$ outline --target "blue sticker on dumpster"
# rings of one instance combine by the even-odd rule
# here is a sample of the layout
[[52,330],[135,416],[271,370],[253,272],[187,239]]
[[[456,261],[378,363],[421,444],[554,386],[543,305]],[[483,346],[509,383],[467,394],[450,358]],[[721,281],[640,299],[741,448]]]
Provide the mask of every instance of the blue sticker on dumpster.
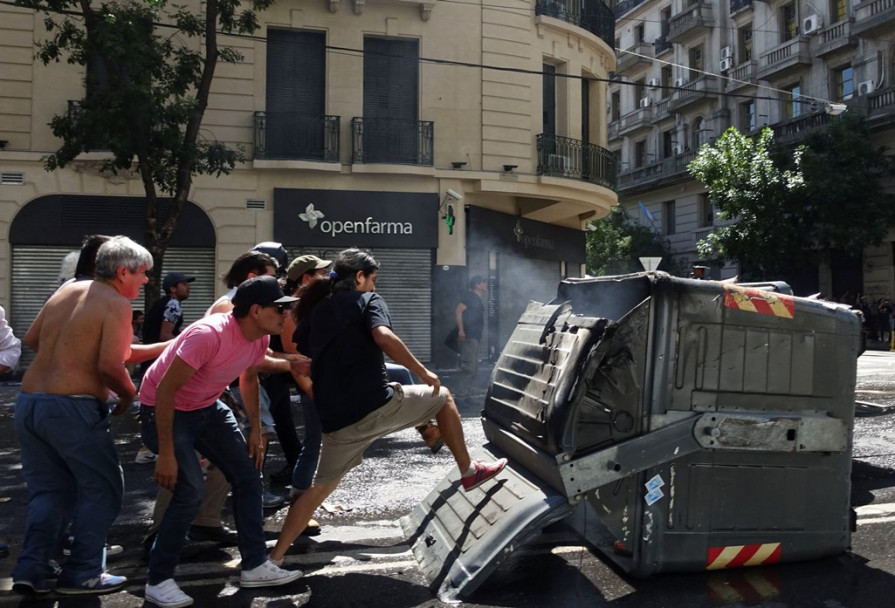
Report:
[[661,476],[657,474],[645,483],[645,488],[650,492],[662,487],[665,484]]
[[645,495],[645,500],[648,506],[653,504],[662,498],[664,494],[660,488],[656,488]]

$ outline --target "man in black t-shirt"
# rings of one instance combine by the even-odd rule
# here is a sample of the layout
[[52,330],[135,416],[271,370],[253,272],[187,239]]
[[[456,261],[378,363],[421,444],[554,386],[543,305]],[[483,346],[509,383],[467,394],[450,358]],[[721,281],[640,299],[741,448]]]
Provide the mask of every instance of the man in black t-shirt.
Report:
[[[397,431],[417,426],[436,417],[443,440],[458,465],[460,485],[469,492],[498,474],[506,464],[506,458],[490,463],[472,460],[466,446],[459,412],[449,390],[442,386],[439,377],[424,366],[393,331],[387,305],[375,289],[379,265],[369,253],[353,248],[340,253],[333,262],[332,276],[319,279],[299,293],[297,344],[300,352],[311,356],[311,376],[314,396],[323,432],[320,457],[313,485],[298,497],[290,508],[277,543],[270,557],[276,564],[305,527],[314,511],[338,485],[344,475],[362,462],[364,452],[375,440]],[[414,374],[425,384],[405,385],[389,382],[385,366],[385,354]]]
[[[195,277],[188,276],[181,272],[173,272],[165,275],[162,286],[164,295],[152,305],[144,317],[143,332],[143,344],[152,344],[168,341],[179,335],[184,321],[181,302],[190,296],[190,283],[195,282]],[[156,359],[142,362],[141,370],[144,374]]]
[[166,275],[163,280],[163,291],[165,295],[154,303],[146,314],[143,327],[143,343],[148,344],[167,341],[179,335],[183,322],[182,302],[190,296],[190,284],[196,279],[178,271]]
[[479,343],[481,339],[484,327],[484,306],[481,299],[487,291],[487,281],[479,275],[475,275],[468,281],[468,290],[462,297],[455,310],[455,315],[458,331],[458,341],[460,348],[460,374],[453,394],[459,396],[465,396],[472,390],[478,370],[479,352]]

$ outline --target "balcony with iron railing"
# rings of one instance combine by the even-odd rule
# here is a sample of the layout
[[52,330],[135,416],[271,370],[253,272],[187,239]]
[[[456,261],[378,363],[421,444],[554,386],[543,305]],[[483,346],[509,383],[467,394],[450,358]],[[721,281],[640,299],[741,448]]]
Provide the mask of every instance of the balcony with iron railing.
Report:
[[616,69],[616,73],[621,74],[637,65],[651,65],[653,58],[653,45],[645,42],[640,42],[627,49],[621,50],[618,53]]
[[833,24],[821,30],[818,34],[818,44],[815,52],[816,56],[821,57],[825,56],[845,48],[857,46],[857,37],[852,34],[853,24],[853,19],[848,19]]
[[696,157],[696,152],[688,150],[632,170],[620,172],[618,179],[618,193],[633,192],[652,188],[660,184],[675,182],[690,175],[687,169],[689,163]]
[[603,40],[611,49],[615,49],[615,13],[601,0],[536,0],[535,9],[535,14],[559,19],[571,24],[582,28]]
[[645,2],[647,0],[621,0],[615,4],[613,11],[616,19],[620,18],[624,15]]
[[757,62],[754,60],[750,60],[734,67],[727,72],[726,90],[730,92],[746,86],[757,84]]
[[729,5],[730,15],[733,16],[739,12],[747,10],[751,10],[753,6],[753,0],[730,0]]
[[855,22],[853,29],[854,34],[863,37],[873,37],[886,35],[891,33],[895,27],[895,0],[866,0],[856,4],[853,9]]
[[654,50],[654,54],[656,57],[672,50],[673,46],[672,42],[667,39],[667,36],[661,36],[658,38],[656,38],[653,44]]
[[382,163],[427,166],[433,166],[434,140],[434,123],[429,121],[356,117],[351,120],[353,163]]
[[254,113],[254,158],[269,160],[305,160],[329,162],[339,162],[340,116],[308,116],[287,112],[267,112],[259,111]]
[[812,57],[809,46],[809,38],[798,36],[785,42],[761,56],[758,72],[759,79],[766,79],[772,77],[779,77],[801,68],[807,67],[812,64]]
[[713,6],[708,2],[698,1],[693,4],[671,18],[667,37],[668,41],[680,43],[698,34],[709,31],[714,25]]
[[702,76],[689,82],[682,84],[674,93],[669,106],[669,110],[674,111],[678,111],[704,99],[717,97],[721,91],[720,80],[714,76]]
[[618,167],[618,160],[615,154],[597,145],[584,143],[580,140],[555,135],[537,134],[538,171],[539,175],[577,179],[615,190],[617,185]]

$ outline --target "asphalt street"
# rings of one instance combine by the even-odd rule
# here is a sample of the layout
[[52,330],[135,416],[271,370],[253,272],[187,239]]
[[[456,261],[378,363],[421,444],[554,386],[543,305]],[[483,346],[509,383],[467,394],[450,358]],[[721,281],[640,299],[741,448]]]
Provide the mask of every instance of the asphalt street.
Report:
[[[858,401],[876,404],[860,407],[855,426],[851,500],[858,516],[851,551],[830,558],[767,567],[633,579],[584,545],[562,523],[552,525],[513,551],[464,606],[477,607],[519,607],[566,606],[688,608],[759,606],[767,608],[884,608],[895,603],[895,419],[895,353],[871,350],[859,359]],[[206,543],[191,544],[185,551],[176,578],[199,606],[254,608],[266,606],[401,608],[444,606],[429,588],[396,522],[426,495],[454,466],[446,450],[432,456],[412,430],[381,439],[365,456],[365,464],[352,472],[317,515],[323,527],[321,536],[300,538],[287,558],[287,567],[303,569],[304,577],[282,588],[242,590],[238,585],[239,561],[236,548],[222,548]],[[11,544],[11,556],[0,560],[0,606],[58,607],[144,607],[145,564],[139,542],[146,528],[155,495],[151,466],[133,463],[140,444],[137,423],[132,414],[116,418],[113,427],[126,477],[126,502],[108,540],[126,547],[122,554],[109,558],[109,570],[130,578],[126,591],[102,597],[70,597],[24,598],[12,593],[9,575],[19,548],[28,503],[12,426],[12,408],[17,386],[0,386],[0,536]],[[469,445],[476,446],[485,442],[477,415],[482,403],[470,399],[460,402]],[[276,538],[285,510],[270,512],[265,525],[271,542]],[[275,446],[264,470],[274,472],[283,465]]]

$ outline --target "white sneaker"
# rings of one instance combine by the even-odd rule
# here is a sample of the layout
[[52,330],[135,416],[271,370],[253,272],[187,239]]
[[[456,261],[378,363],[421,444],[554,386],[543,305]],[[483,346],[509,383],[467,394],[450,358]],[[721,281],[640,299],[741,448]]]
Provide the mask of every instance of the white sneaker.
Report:
[[242,570],[240,577],[240,583],[242,587],[259,587],[283,585],[298,579],[303,573],[299,570],[291,571],[282,569],[269,560],[250,570]]
[[163,581],[156,585],[146,584],[144,593],[146,601],[162,608],[180,608],[192,605],[194,601],[193,598],[185,594],[176,583],[173,578]]
[[157,455],[151,451],[147,449],[138,451],[135,457],[135,464],[147,464],[156,462],[157,458]]

